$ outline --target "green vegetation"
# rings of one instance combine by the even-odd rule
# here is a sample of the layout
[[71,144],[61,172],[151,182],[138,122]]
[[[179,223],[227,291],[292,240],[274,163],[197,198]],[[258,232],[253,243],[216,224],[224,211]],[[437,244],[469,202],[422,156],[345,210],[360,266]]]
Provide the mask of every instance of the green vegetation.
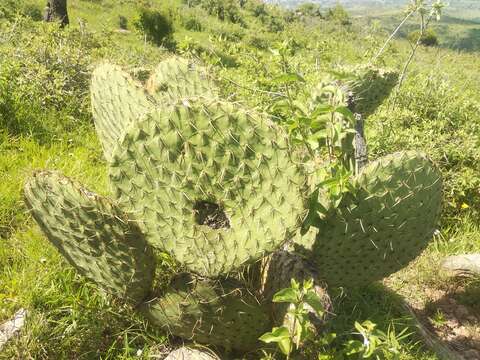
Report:
[[[26,328],[1,351],[0,358],[71,359],[134,359],[162,353],[172,343],[166,332],[144,321],[129,304],[99,293],[90,282],[78,276],[49,243],[33,220],[24,203],[22,189],[34,169],[55,169],[82,182],[88,188],[101,195],[111,195],[101,142],[96,138],[91,108],[90,85],[93,69],[104,60],[120,65],[131,73],[134,81],[145,83],[160,62],[175,53],[203,64],[206,72],[216,79],[216,95],[276,120],[279,125],[289,129],[298,149],[305,146],[327,157],[325,143],[346,132],[331,126],[316,128],[308,109],[302,107],[315,91],[322,103],[331,99],[330,108],[323,108],[325,118],[349,120],[352,116],[340,104],[346,102],[325,95],[325,88],[332,86],[355,88],[360,80],[356,65],[367,65],[386,39],[385,33],[374,26],[366,28],[342,9],[306,6],[297,12],[254,1],[141,1],[72,1],[69,7],[71,24],[61,31],[57,25],[39,22],[43,1],[4,1],[0,6],[0,323],[23,306],[31,312]],[[423,290],[443,288],[446,280],[437,274],[437,266],[443,255],[480,250],[480,226],[478,219],[480,208],[480,154],[478,137],[480,124],[478,54],[456,52],[442,46],[442,32],[434,28],[439,36],[441,48],[420,47],[401,89],[380,102],[373,98],[374,107],[365,106],[367,139],[372,160],[399,151],[409,150],[427,153],[439,168],[444,180],[444,208],[437,235],[418,260],[381,283],[344,291],[332,288],[334,319],[326,327],[326,331],[337,334],[337,338],[311,344],[302,351],[306,358],[313,359],[329,349],[340,349],[350,341],[363,340],[351,332],[361,332],[380,339],[378,349],[379,355],[385,347],[396,347],[399,359],[437,359],[422,343],[408,314],[404,312],[399,294],[421,305],[429,301]],[[400,70],[409,54],[410,46],[406,40],[397,40],[389,44],[376,63],[380,66]],[[229,287],[217,287],[206,281],[185,286],[185,278],[168,295],[177,301],[188,293],[227,294]],[[156,287],[164,290],[176,265],[169,256],[163,255],[157,260]],[[333,200],[343,199],[345,191],[340,179],[335,185]],[[164,86],[147,85],[153,95],[170,90]],[[159,319],[158,308],[151,307],[151,317]],[[186,307],[197,312],[194,301]],[[331,147],[335,160],[339,148]],[[339,156],[338,165],[349,162]],[[441,315],[433,320],[442,322]]]

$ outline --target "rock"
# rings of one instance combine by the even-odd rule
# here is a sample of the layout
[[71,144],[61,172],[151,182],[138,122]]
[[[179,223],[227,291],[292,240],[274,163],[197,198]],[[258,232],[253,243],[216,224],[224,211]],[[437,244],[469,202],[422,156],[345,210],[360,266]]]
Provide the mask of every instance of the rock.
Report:
[[460,319],[458,320],[462,323],[470,316],[470,312],[468,308],[466,306],[462,305],[458,305],[455,310],[455,315]]
[[25,309],[19,309],[14,315],[12,319],[0,325],[0,350],[4,346],[7,341],[15,335],[24,325],[27,312]]
[[221,359],[212,352],[207,349],[203,350],[192,348],[186,347],[182,347],[178,349],[171,352],[164,360],[219,360]]
[[470,314],[467,318],[467,321],[472,324],[474,324],[478,322],[478,318],[474,315]]
[[469,331],[463,326],[461,326],[454,329],[453,330],[456,336],[458,336],[464,338],[468,338],[470,334],[469,335]]
[[472,360],[479,360],[480,358],[480,352],[476,350],[472,349],[471,350],[465,351],[465,353],[463,355],[465,359]]
[[453,273],[457,275],[470,274],[476,275],[480,275],[480,254],[467,254],[465,255],[449,256],[442,261],[441,266],[443,269]]

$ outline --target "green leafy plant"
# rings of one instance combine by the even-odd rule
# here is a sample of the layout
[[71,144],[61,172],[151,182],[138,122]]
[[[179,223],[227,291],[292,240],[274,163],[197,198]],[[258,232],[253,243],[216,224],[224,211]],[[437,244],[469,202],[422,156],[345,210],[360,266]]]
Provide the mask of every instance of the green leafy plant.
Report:
[[403,329],[398,335],[393,327],[389,327],[388,332],[386,333],[378,329],[377,325],[368,320],[361,323],[355,322],[356,335],[361,336],[362,340],[350,340],[346,343],[343,351],[345,355],[350,358],[366,359],[371,358],[378,360],[385,359],[389,359],[396,360],[400,359],[400,353],[401,347],[400,342],[410,336],[411,334],[407,333],[408,328]]
[[172,36],[174,30],[173,27],[173,23],[169,16],[158,10],[145,7],[140,9],[138,17],[134,22],[134,26],[146,36],[146,39],[157,45],[163,45],[168,48],[174,47],[174,42]]
[[427,46],[434,46],[438,45],[438,38],[435,32],[431,29],[427,29],[424,33],[425,34],[421,35],[421,32],[417,30],[412,32],[408,34],[408,40],[412,43],[416,43],[419,39],[421,36],[420,42],[422,45]]
[[294,350],[299,350],[302,344],[307,340],[312,338],[315,333],[314,326],[309,319],[309,311],[312,309],[321,318],[324,313],[324,308],[323,301],[313,289],[314,283],[312,279],[305,281],[300,285],[295,279],[291,279],[291,287],[283,289],[276,293],[271,300],[275,303],[289,303],[288,315],[289,319],[288,324],[278,327],[274,327],[271,332],[264,333],[259,339],[266,343],[276,343],[283,354],[289,359]]
[[[301,345],[308,342],[318,348],[318,360],[377,359],[375,360],[386,359],[396,360],[400,359],[401,342],[411,335],[406,327],[397,335],[394,327],[390,325],[386,333],[377,328],[376,324],[368,320],[361,323],[356,321],[353,328],[357,331],[338,338],[337,334],[323,331],[319,334],[309,319],[309,311],[313,310],[318,314],[323,314],[325,310],[322,300],[314,290],[312,280],[305,281],[301,285],[292,278],[291,286],[278,291],[273,297],[273,303],[288,303],[288,322],[282,326],[276,327],[261,336],[260,340],[267,344],[274,343],[287,359],[301,350]],[[275,358],[272,354],[263,356],[263,359]],[[351,339],[352,335],[361,339]],[[340,340],[346,337],[346,340]]]

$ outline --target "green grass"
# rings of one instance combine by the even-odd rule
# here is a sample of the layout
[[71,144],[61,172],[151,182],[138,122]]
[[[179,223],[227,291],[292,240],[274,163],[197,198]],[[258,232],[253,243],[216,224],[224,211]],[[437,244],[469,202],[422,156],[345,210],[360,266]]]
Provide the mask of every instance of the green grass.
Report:
[[[33,22],[0,22],[0,38],[9,37],[10,41],[0,41],[0,193],[0,322],[7,319],[19,308],[27,308],[30,315],[25,329],[0,354],[0,359],[122,359],[145,358],[163,352],[170,342],[161,331],[148,327],[132,310],[112,298],[101,295],[92,285],[78,276],[48,243],[28,214],[22,199],[22,184],[35,168],[56,169],[83,182],[89,188],[102,194],[108,194],[106,167],[95,135],[89,111],[88,78],[95,63],[107,58],[139,74],[149,70],[159,61],[169,55],[168,51],[148,43],[132,25],[139,11],[133,1],[78,1],[70,1],[71,27],[63,33]],[[424,287],[443,288],[453,281],[438,275],[438,263],[447,255],[480,250],[480,224],[478,217],[480,206],[480,154],[478,150],[480,124],[479,55],[458,53],[447,48],[421,48],[394,109],[390,100],[366,121],[372,157],[406,148],[423,149],[440,165],[446,179],[445,212],[438,236],[418,260],[382,284],[375,284],[364,289],[335,293],[335,319],[330,326],[344,339],[351,332],[354,321],[373,320],[385,331],[393,324],[397,333],[406,326],[413,333],[403,344],[402,360],[433,360],[438,358],[425,348],[408,315],[402,308],[400,295],[419,303],[429,301],[422,295]],[[194,55],[207,62],[219,78],[225,95],[265,110],[271,101],[268,91],[279,90],[271,80],[280,73],[279,62],[268,49],[259,49],[252,45],[251,38],[258,37],[272,47],[282,40],[292,38],[297,42],[289,60],[291,68],[302,73],[310,83],[321,78],[317,69],[327,70],[337,63],[366,63],[385,37],[356,24],[350,27],[327,21],[287,25],[284,32],[267,32],[265,24],[246,10],[241,11],[248,26],[227,23],[208,16],[201,8],[189,9],[173,1],[167,3],[152,1],[163,9],[172,8],[175,28],[174,36],[180,53],[191,45]],[[399,68],[406,58],[410,46],[401,40],[394,43],[383,58],[384,65]],[[203,31],[189,31],[182,27],[182,17],[196,13],[202,20]],[[118,15],[127,16],[130,33],[118,32]],[[471,25],[449,19],[448,27],[458,26],[463,32]],[[80,73],[78,86],[66,80]],[[460,210],[461,203],[468,203],[470,209]],[[478,285],[472,284],[471,301]],[[43,102],[53,95],[53,102]]]

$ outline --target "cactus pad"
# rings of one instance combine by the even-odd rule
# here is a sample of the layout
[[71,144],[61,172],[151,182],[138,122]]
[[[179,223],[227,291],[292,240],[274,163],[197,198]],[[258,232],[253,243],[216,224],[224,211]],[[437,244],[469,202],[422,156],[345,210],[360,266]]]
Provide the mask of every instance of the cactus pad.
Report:
[[336,66],[334,73],[341,76],[341,78],[349,79],[349,87],[353,94],[354,106],[354,112],[359,113],[366,117],[372,114],[383,102],[389,95],[397,83],[399,74],[396,70],[379,68],[371,65],[362,66]]
[[153,324],[164,328],[174,335],[202,343],[220,346],[228,349],[243,350],[252,350],[257,343],[260,336],[271,328],[268,309],[260,304],[256,298],[237,281],[232,279],[217,281],[196,279],[189,274],[180,274],[173,281],[166,293],[159,298],[146,303],[141,310],[142,312]]
[[195,273],[207,276],[214,276],[226,273],[275,249],[285,242],[296,228],[304,212],[301,190],[304,180],[295,164],[290,160],[286,137],[281,131],[260,116],[243,110],[232,104],[215,101],[209,104],[204,104],[193,102],[177,104],[170,112],[153,112],[130,128],[118,149],[111,166],[110,175],[119,203],[139,220],[149,242],[174,256],[176,260]]
[[211,98],[215,96],[216,87],[206,69],[189,60],[176,57],[172,57],[161,62],[154,71],[151,76],[146,85],[148,92],[160,102],[168,101],[166,102],[176,101],[179,99],[200,96]]
[[356,79],[353,84],[352,89],[355,99],[355,112],[359,113],[367,117],[373,113],[383,102],[389,95],[397,83],[399,75],[397,71],[369,66],[356,69],[355,73]]
[[74,267],[83,275],[94,282],[101,288],[107,292],[136,303],[144,299],[151,287],[155,268],[153,252],[136,226],[129,222],[119,209],[106,199],[87,190],[75,182],[55,172],[43,171],[35,173],[25,186],[25,197],[35,219],[49,240],[69,262]]
[[332,209],[318,225],[319,231],[313,244],[302,244],[304,248],[311,248],[310,256],[317,266],[318,272],[330,285],[341,286],[353,286],[366,284],[383,278],[401,269],[421,253],[433,235],[440,215],[442,182],[439,173],[424,155],[414,152],[402,152],[389,155],[367,165],[353,181],[356,193],[347,193],[337,209]]
[[91,87],[91,98],[93,115],[96,129],[104,151],[105,158],[109,161],[114,148],[128,126],[132,121],[136,121],[142,115],[149,110],[152,104],[148,99],[144,89],[138,84],[126,73],[116,66],[108,64],[103,64],[96,68],[93,73]]

